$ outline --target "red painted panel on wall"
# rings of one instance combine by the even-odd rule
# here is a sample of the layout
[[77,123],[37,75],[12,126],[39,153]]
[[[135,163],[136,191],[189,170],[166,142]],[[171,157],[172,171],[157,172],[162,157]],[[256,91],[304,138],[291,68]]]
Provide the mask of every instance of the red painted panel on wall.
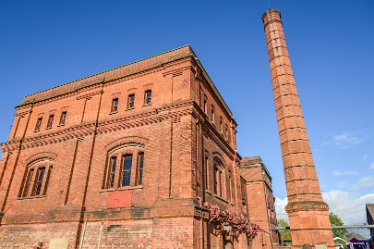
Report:
[[133,191],[129,190],[127,191],[119,191],[109,192],[108,195],[107,204],[107,208],[118,208],[129,207],[131,206],[132,192]]

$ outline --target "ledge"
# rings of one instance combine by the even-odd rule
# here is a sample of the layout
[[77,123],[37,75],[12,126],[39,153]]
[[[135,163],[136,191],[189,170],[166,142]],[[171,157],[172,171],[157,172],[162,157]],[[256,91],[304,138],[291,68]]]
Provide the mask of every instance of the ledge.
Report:
[[219,196],[215,194],[214,193],[214,197],[215,197],[219,200],[227,204],[229,204],[229,201],[220,196]]
[[135,186],[129,186],[118,188],[102,189],[101,188],[100,193],[110,192],[123,191],[134,190],[139,189],[143,189],[143,185],[139,185]]
[[44,198],[48,196],[46,195],[39,195],[37,196],[31,196],[21,197],[17,197],[17,200],[30,200]]

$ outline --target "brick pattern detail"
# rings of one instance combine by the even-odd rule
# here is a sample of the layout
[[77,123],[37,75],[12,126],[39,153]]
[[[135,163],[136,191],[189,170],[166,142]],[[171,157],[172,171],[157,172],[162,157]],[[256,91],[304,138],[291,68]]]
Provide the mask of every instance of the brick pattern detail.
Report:
[[263,19],[265,29],[273,88],[275,106],[282,153],[286,184],[289,203],[287,209],[290,221],[293,246],[298,247],[304,244],[327,244],[329,248],[333,248],[332,232],[328,214],[328,206],[323,202],[317,175],[313,160],[302,111],[297,91],[282,24],[279,10],[272,9],[265,12]]

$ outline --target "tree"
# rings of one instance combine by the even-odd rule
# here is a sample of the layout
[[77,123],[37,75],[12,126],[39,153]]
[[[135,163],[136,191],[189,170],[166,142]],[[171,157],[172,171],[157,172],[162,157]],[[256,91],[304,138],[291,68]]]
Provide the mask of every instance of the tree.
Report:
[[285,230],[279,230],[279,232],[281,236],[282,241],[291,241],[291,238],[289,226],[288,222],[284,219],[280,219],[278,222],[278,226],[281,227],[288,228]]
[[[329,214],[330,221],[332,226],[343,226],[344,224],[343,220],[336,214],[335,214],[331,212]],[[344,239],[346,237],[347,233],[347,229],[343,228],[341,229],[333,229],[333,233],[334,237],[339,237]]]

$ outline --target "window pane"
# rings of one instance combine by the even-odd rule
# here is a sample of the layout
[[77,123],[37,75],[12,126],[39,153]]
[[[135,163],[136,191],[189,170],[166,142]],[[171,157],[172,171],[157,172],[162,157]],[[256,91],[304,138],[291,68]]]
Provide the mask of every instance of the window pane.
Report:
[[109,175],[108,180],[108,188],[113,188],[114,186],[115,177],[116,169],[117,158],[116,157],[112,157],[110,161]]
[[208,165],[209,160],[208,162],[209,159],[208,156],[205,156],[204,167],[204,175],[205,185],[205,189],[209,189],[208,182],[208,173],[209,175],[208,167],[209,163]]
[[138,158],[138,170],[137,181],[137,185],[142,185],[142,176],[143,172],[144,158],[144,153],[139,153]]
[[151,102],[152,95],[152,91],[151,90],[147,90],[146,92],[145,90],[145,104],[150,104]]
[[227,181],[226,185],[227,183],[227,194],[226,192],[227,196],[227,198],[230,202],[232,200],[231,185],[231,181],[232,181],[231,177],[231,173],[229,173]]
[[46,179],[45,186],[43,194],[46,195],[49,182],[52,170],[53,167],[51,165],[48,170],[47,176]]
[[24,189],[22,195],[24,197],[28,195],[28,191],[30,188],[32,178],[34,171],[34,169],[30,169],[32,170],[29,170],[27,177],[27,179],[25,183]]
[[218,185],[217,187],[218,183],[218,172],[216,166],[214,166],[214,173],[213,171],[214,175],[214,193],[217,194],[218,194]]
[[42,122],[42,118],[38,118],[35,128],[35,131],[40,131],[41,126]]
[[220,171],[218,171],[218,188],[219,192],[218,195],[221,196],[222,196],[222,172]]
[[112,103],[111,112],[117,112],[118,110],[118,98],[116,98],[112,100]]
[[60,123],[58,124],[63,125],[65,124],[65,122],[67,114],[66,110],[65,112],[62,112],[61,114]]
[[53,123],[54,115],[50,115],[48,119],[47,128],[52,128]]
[[122,181],[121,186],[130,186],[131,169],[132,167],[132,155],[125,155],[123,158],[122,175]]
[[33,195],[40,195],[42,184],[43,179],[45,170],[45,168],[39,168],[37,172],[37,175],[36,175],[34,188]]
[[136,95],[133,94],[129,95],[128,100],[128,108],[134,108],[134,104],[135,96]]
[[215,112],[213,104],[211,107],[211,122],[213,122],[214,124],[215,120]]

